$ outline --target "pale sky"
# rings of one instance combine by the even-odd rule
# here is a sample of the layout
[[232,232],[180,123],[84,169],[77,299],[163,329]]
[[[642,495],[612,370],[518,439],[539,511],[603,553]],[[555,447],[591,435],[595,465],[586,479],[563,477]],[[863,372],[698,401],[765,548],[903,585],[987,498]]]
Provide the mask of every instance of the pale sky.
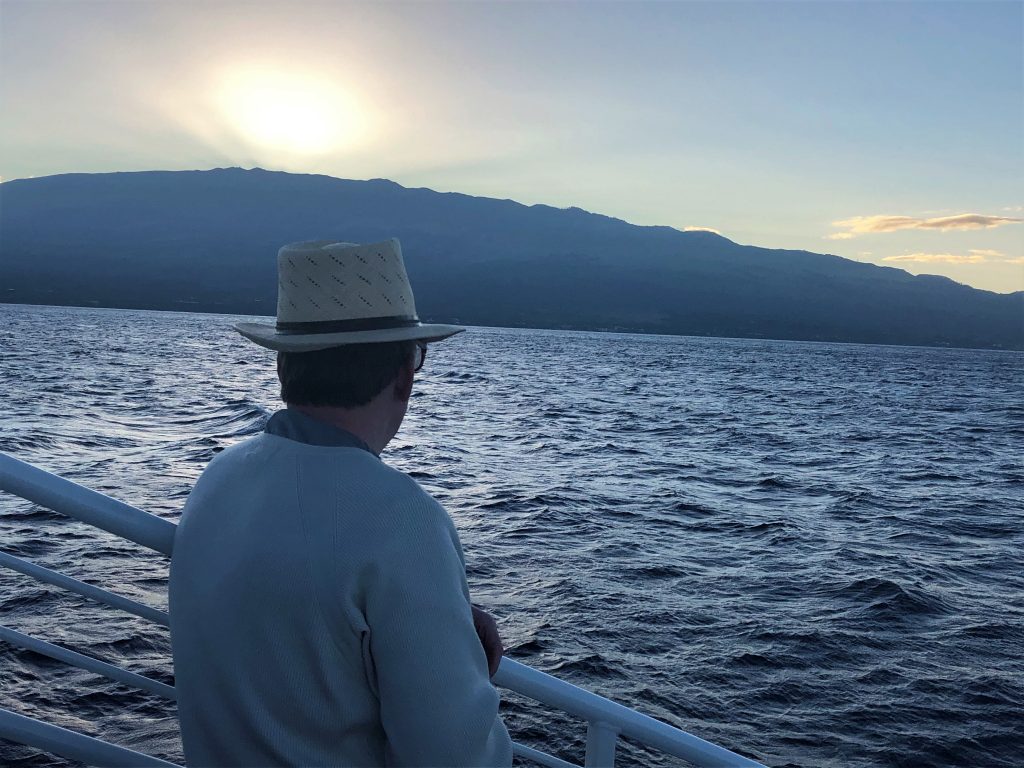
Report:
[[1024,12],[1022,2],[632,2],[488,3],[194,2],[0,0],[0,177],[7,179],[63,173],[252,166],[357,179],[382,177],[413,186],[590,210],[641,224],[711,228],[740,243],[817,251],[933,275],[1000,292],[1024,289]]

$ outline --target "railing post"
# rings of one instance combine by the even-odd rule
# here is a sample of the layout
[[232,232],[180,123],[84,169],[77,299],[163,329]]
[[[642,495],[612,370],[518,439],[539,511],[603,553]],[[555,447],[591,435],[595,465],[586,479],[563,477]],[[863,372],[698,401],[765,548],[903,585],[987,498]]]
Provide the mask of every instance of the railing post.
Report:
[[585,759],[585,768],[613,768],[615,760],[615,754],[618,730],[609,724],[599,721],[589,721],[588,723]]

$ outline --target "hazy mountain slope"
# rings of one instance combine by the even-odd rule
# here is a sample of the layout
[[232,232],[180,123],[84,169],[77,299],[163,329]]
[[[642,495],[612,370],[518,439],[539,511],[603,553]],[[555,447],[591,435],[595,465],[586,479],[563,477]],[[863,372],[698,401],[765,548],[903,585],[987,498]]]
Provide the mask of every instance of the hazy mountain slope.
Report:
[[1024,293],[1001,295],[965,287],[942,277],[922,276],[825,255],[742,246],[711,233],[636,226],[598,214],[403,187],[387,180],[355,181],[253,170],[219,169],[211,171],[75,174],[7,182],[0,186],[0,300],[274,314],[277,247],[289,241],[326,237],[362,241],[400,237],[422,317],[478,324],[643,330],[657,332],[919,344],[1024,348]]

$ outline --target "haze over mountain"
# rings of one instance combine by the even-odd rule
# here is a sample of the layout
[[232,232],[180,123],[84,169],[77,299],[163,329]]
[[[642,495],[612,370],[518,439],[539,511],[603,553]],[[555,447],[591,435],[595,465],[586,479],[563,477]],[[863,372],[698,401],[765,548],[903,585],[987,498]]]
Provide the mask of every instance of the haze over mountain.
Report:
[[9,181],[0,185],[0,301],[273,315],[276,307],[276,250],[285,242],[321,238],[366,242],[399,236],[422,319],[484,325],[618,330],[700,335],[1024,349],[1024,291],[1006,295],[970,288],[943,277],[923,276],[828,255],[741,245],[710,232],[643,227],[576,208],[563,209],[400,186],[388,180],[353,181],[321,176],[229,168],[206,171],[73,174]]

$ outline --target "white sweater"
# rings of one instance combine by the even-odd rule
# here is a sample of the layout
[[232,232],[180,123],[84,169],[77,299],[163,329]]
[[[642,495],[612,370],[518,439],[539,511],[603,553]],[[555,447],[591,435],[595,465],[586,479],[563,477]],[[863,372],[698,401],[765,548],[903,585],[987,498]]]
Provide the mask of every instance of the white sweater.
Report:
[[511,766],[511,741],[498,712],[499,695],[489,680],[485,655],[473,625],[462,552],[455,528],[443,508],[410,477],[385,465],[354,437],[340,430],[320,440],[332,428],[291,411],[281,411],[270,422],[278,427],[218,454],[200,478],[188,500],[176,534],[170,581],[171,630],[180,721],[186,760],[190,766]]

